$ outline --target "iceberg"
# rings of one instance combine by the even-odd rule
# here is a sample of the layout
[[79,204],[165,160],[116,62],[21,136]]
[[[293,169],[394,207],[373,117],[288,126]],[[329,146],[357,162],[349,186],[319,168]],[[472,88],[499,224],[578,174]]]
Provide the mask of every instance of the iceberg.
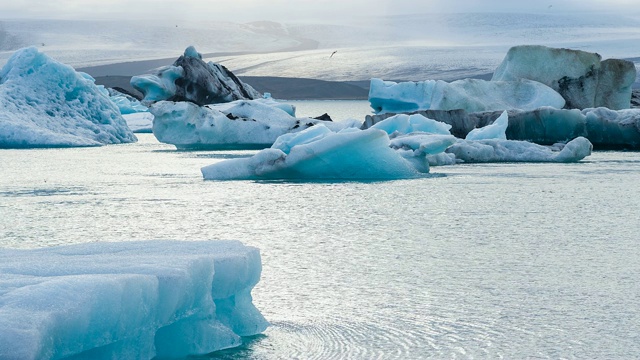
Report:
[[151,105],[150,112],[154,115],[153,132],[157,139],[162,142],[175,145],[179,149],[262,149],[270,147],[276,140],[280,136],[287,133],[295,133],[318,124],[323,124],[335,131],[350,127],[358,127],[362,124],[355,120],[350,120],[338,122],[331,122],[308,118],[297,118],[291,115],[296,113],[292,106],[278,103],[271,99],[258,99],[256,100],[240,100],[228,103],[205,106],[199,106],[190,102],[179,102],[161,101]]
[[137,140],[122,117],[118,108],[95,84],[90,76],[77,72],[71,67],[58,62],[39,52],[35,47],[17,50],[0,71],[0,148],[62,147],[93,146],[134,142]]
[[[537,81],[547,85],[560,93],[566,101],[566,107],[581,109],[599,107],[605,107],[616,110],[630,108],[632,86],[636,79],[636,71],[634,63],[630,61],[617,59],[609,59],[602,62],[599,54],[577,50],[531,45],[513,46],[508,52],[504,59],[493,74],[492,81],[514,81],[522,79],[528,79]],[[545,105],[561,108],[550,104]]]
[[[127,94],[122,93],[116,90],[111,88],[107,88],[106,91],[112,102],[114,102],[118,107],[122,115],[143,112],[148,112],[148,108],[141,104],[139,100]],[[101,85],[98,87],[102,87]]]
[[335,133],[323,125],[317,125],[295,134],[287,134],[277,139],[271,148],[265,149],[248,158],[230,159],[201,168],[204,179],[209,180],[265,180],[280,179],[303,180],[386,180],[416,178],[425,175],[391,147],[388,134],[384,130],[374,129],[360,130],[356,128],[348,128]]
[[223,66],[212,62],[206,63],[202,60],[202,55],[191,45],[185,50],[184,54],[177,59],[172,66],[160,68],[156,74],[147,74],[132,77],[130,83],[134,88],[144,94],[143,103],[148,104],[153,102],[165,100],[178,102],[187,101],[200,105],[229,102],[235,100],[258,99],[262,95],[251,86],[240,81],[233,73]]
[[454,154],[457,161],[469,163],[520,162],[577,162],[590,155],[593,147],[590,141],[583,137],[578,137],[565,144],[561,143],[554,144],[554,148],[542,146],[528,141],[507,140],[506,134],[509,118],[507,111],[503,111],[495,122],[482,128],[472,130],[467,136],[465,140],[459,140],[447,149],[445,153]]
[[296,133],[290,133],[279,136],[270,149],[265,149],[250,157],[223,161],[202,168],[203,178],[210,180],[253,180],[276,179],[311,180],[383,180],[406,179],[422,177],[429,172],[430,164],[452,164],[456,162],[449,154],[442,154],[445,149],[456,142],[456,138],[449,133],[447,125],[420,115],[398,115],[383,121],[368,129],[363,130],[353,127],[343,129],[336,132],[326,126],[331,123],[317,125]]
[[465,138],[467,140],[477,140],[492,139],[507,140],[506,133],[507,128],[509,123],[509,118],[506,110],[501,113],[501,114],[493,123],[484,127],[474,129],[469,132]]
[[562,149],[559,151],[555,151],[548,147],[525,141],[509,140],[489,139],[473,141],[460,140],[448,148],[446,152],[454,155],[458,161],[469,163],[523,162],[577,162],[590,155],[592,150],[592,144],[585,137],[579,137],[572,140],[565,145],[559,143],[555,148]]
[[460,140],[449,133],[450,126],[418,114],[411,115],[401,114],[390,117],[377,123],[366,129],[348,128],[335,132],[323,125],[317,125],[296,133],[285,134],[277,138],[271,148],[265,149],[250,157],[226,160],[201,168],[203,177],[208,180],[267,180],[282,179],[305,180],[386,180],[418,178],[429,172],[431,166],[450,165],[463,162],[576,162],[591,154],[592,146],[587,138],[579,137],[565,144],[556,144],[554,148],[562,151],[524,141],[506,140],[505,132],[508,124],[508,113],[504,111],[497,122],[470,134],[475,140]]
[[93,243],[29,250],[0,249],[0,359],[55,359],[66,358],[135,359],[172,358],[202,355],[241,344],[241,336],[255,335],[265,330],[268,323],[253,305],[250,292],[260,279],[261,265],[259,250],[236,241],[139,241],[115,243]]
[[[595,149],[626,149],[633,150],[640,149],[640,109],[628,109],[615,111],[604,108],[589,108],[581,111],[577,109],[558,109],[550,107],[543,107],[530,111],[508,110],[508,125],[505,133],[508,140],[515,140],[528,141],[543,145],[552,145],[558,143],[565,143],[578,137],[585,137],[590,141]],[[494,123],[503,112],[499,111],[469,113],[462,110],[445,111],[441,110],[429,110],[412,113],[436,119],[451,126],[451,133],[460,138],[466,138],[471,131],[479,131],[483,128]],[[368,116],[362,128],[371,127],[387,118],[395,115],[390,113],[378,115]]]
[[129,128],[135,133],[152,133],[153,122],[154,118],[153,114],[146,112],[133,112],[135,113],[123,114],[122,116],[125,120]]
[[544,106],[559,108],[565,107],[565,100],[558,93],[549,87],[536,81],[521,79],[513,81],[487,81],[476,79],[469,79],[459,80],[449,83],[439,80],[430,80],[422,82],[405,82],[397,83],[373,78],[370,83],[369,102],[375,113],[388,113],[413,112],[421,110],[449,110],[462,109],[468,112],[492,111],[516,109],[525,110],[531,110]]
[[404,114],[399,114],[388,118],[371,126],[373,128],[383,130],[391,136],[395,134],[407,134],[415,132],[422,132],[434,134],[450,135],[451,126],[447,124],[428,118],[420,114],[414,114],[410,115]]
[[582,112],[585,118],[585,125],[588,139],[599,149],[621,149],[636,150],[640,149],[640,109],[629,109],[616,111],[601,107],[593,109],[584,109]]

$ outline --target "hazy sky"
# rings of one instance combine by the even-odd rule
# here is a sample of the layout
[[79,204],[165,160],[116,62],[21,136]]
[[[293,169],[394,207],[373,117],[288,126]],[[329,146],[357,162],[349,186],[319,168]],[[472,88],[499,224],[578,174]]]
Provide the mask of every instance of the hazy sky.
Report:
[[0,18],[67,18],[71,19],[86,18],[94,19],[115,17],[132,19],[139,18],[148,18],[191,20],[227,20],[236,22],[259,20],[292,21],[323,21],[344,20],[352,16],[369,16],[394,14],[442,12],[513,11],[520,12],[571,11],[640,11],[639,0],[549,0],[545,1],[495,0],[317,0],[216,0],[212,1],[196,0],[70,0],[1,0],[0,5]]

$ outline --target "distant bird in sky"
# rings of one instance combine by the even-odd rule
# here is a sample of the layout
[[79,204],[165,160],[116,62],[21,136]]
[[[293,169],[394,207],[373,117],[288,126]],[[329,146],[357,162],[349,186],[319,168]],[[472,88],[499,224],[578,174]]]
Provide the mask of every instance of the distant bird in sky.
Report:
[[337,53],[337,49],[336,51],[333,51],[330,56],[331,59],[334,55],[335,54]]
[[549,4],[548,9],[552,8],[552,5],[550,5]]

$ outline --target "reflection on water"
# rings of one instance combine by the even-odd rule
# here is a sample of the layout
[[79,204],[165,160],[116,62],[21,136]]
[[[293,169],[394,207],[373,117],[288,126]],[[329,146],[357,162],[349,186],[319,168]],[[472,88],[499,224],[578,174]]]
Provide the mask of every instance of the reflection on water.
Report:
[[381,182],[316,183],[312,182],[210,182],[201,179],[200,167],[253,152],[177,152],[142,133],[140,143],[99,148],[0,151],[0,247],[28,248],[94,241],[119,241],[149,239],[237,239],[261,249],[264,276],[253,292],[254,302],[272,324],[264,335],[249,339],[242,348],[216,353],[204,358],[240,359],[415,358],[635,358],[640,352],[640,251],[637,246],[640,163],[637,153],[599,152],[579,164],[509,164],[461,165],[431,169],[436,176],[421,179]]

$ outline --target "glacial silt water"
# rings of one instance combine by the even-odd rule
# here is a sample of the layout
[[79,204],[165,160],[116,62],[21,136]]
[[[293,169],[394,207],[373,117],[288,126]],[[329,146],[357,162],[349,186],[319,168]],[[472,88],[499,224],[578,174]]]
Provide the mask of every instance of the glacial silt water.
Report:
[[381,182],[215,182],[202,180],[199,168],[217,161],[253,153],[240,151],[212,152],[181,152],[158,142],[149,134],[141,134],[139,143],[93,148],[0,151],[0,247],[31,248],[83,242],[158,239],[236,239],[262,250],[263,276],[253,293],[254,302],[272,325],[263,335],[248,340],[242,348],[213,354],[210,358],[284,359],[373,358],[395,359],[442,358],[634,358],[640,354],[640,264],[638,206],[640,202],[640,154],[631,152],[597,152],[577,164],[496,164],[460,165],[432,168],[432,176],[421,179]]

